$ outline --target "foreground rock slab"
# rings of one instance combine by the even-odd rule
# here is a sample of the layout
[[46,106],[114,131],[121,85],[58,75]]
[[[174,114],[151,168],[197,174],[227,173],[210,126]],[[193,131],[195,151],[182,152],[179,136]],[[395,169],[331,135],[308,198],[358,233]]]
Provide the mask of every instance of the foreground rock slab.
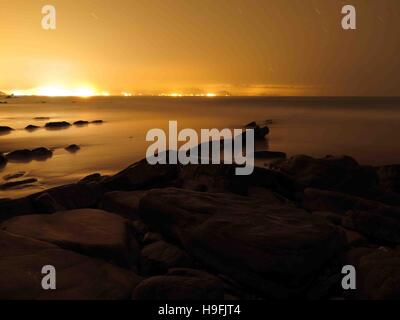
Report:
[[140,202],[140,212],[145,223],[168,238],[172,238],[181,243],[188,253],[206,266],[230,277],[250,289],[277,298],[285,298],[300,294],[307,286],[310,279],[331,259],[342,250],[345,242],[343,235],[336,227],[302,210],[288,206],[271,205],[261,199],[244,197],[227,194],[210,194],[172,188],[150,191]]
[[129,239],[128,228],[125,220],[116,215],[108,213],[104,211],[92,209],[82,209],[55,213],[51,215],[30,215],[17,217],[6,221],[0,225],[2,230],[15,234],[51,243],[55,244],[62,248],[76,251],[83,254],[100,258],[122,265],[128,265],[137,259],[134,254],[137,248],[130,249],[131,239]]
[[[94,259],[65,250],[48,243],[26,238],[0,231],[0,300],[71,300],[116,299],[129,299],[132,291],[140,282],[141,278],[134,274],[100,260]],[[57,290],[43,290],[41,285],[42,277],[41,271],[44,265],[53,265],[57,271]]]

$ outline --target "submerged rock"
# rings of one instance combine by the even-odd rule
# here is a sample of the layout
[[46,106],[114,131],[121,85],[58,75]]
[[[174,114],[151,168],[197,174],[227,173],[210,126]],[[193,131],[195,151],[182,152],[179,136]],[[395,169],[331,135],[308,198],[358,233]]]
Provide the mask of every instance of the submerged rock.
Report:
[[33,150],[32,151],[32,157],[36,160],[45,160],[52,157],[53,156],[53,152],[47,148],[41,147],[42,148],[37,148]]
[[3,133],[8,133],[14,130],[15,129],[10,128],[12,127],[4,126],[0,126],[0,134]]
[[40,121],[50,120],[50,117],[36,117],[32,119]]
[[188,269],[171,269],[167,275],[154,277],[144,280],[134,291],[133,298],[136,300],[168,300],[166,301],[176,300],[180,301],[187,300],[223,300],[224,296],[224,290],[222,281],[216,277],[203,271]]
[[79,151],[81,149],[78,145],[74,144],[72,144],[65,148],[65,150],[71,153],[75,153]]
[[68,122],[64,121],[60,122],[52,122],[46,123],[45,128],[52,129],[58,129],[67,128],[71,126],[72,125]]
[[23,177],[26,173],[27,172],[21,171],[19,172],[18,172],[11,174],[5,175],[3,178],[3,180],[7,181]]
[[272,297],[283,298],[300,295],[313,277],[315,277],[325,264],[344,249],[345,241],[343,235],[336,227],[300,209],[288,206],[271,205],[260,199],[242,197],[234,195],[202,193],[169,188],[149,192],[140,202],[140,211],[142,219],[153,229],[161,233],[167,238],[172,238],[183,246],[188,253],[206,266],[228,276],[248,288]]
[[2,184],[0,184],[0,190],[6,190],[18,187],[27,186],[37,182],[38,180],[34,178],[31,178],[27,179],[14,181],[10,181]]
[[52,151],[46,148],[42,147],[31,150],[27,149],[19,150],[14,151],[7,154],[6,156],[9,161],[22,162],[29,162],[33,160],[35,160],[42,161],[52,157],[53,153]]
[[95,120],[90,123],[94,124],[102,124],[105,122],[102,120]]
[[89,124],[89,121],[80,120],[73,123],[75,126],[85,126]]
[[[112,265],[106,262],[88,257],[66,250],[62,249],[55,245],[45,242],[23,237],[0,231],[0,300],[94,300],[109,300],[128,299],[134,289],[142,279],[133,273]],[[47,265],[55,266],[57,273],[57,290],[43,290],[41,285],[42,275],[42,268]]]
[[78,210],[59,212],[49,215],[29,215],[17,217],[6,221],[1,224],[0,228],[5,231],[15,234],[47,242],[52,243],[62,248],[75,251],[86,255],[95,257],[114,262],[121,265],[130,265],[133,261],[138,260],[138,245],[134,248],[131,247],[126,221],[118,216],[101,210],[91,209],[78,209]]
[[40,128],[39,126],[33,125],[29,125],[25,127],[25,130],[30,131],[34,131]]

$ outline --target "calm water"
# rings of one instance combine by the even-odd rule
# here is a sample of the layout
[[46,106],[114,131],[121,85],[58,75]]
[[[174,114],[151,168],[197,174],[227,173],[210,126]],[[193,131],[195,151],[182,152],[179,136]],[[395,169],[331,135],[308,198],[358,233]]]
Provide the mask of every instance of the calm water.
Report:
[[[0,152],[5,153],[18,149],[44,147],[56,150],[52,158],[44,162],[10,163],[0,170],[0,184],[5,175],[25,170],[27,177],[37,178],[40,182],[35,186],[16,190],[0,191],[0,198],[20,196],[50,187],[75,181],[91,173],[111,174],[144,157],[148,144],[145,140],[146,131],[155,128],[167,128],[169,120],[178,120],[180,130],[189,127],[198,130],[202,128],[239,128],[252,120],[263,121],[272,118],[271,133],[267,142],[259,148],[286,152],[290,155],[305,154],[316,156],[349,154],[362,163],[374,165],[400,163],[400,100],[345,100],[310,99],[303,100],[289,99],[243,98],[98,98],[81,99],[75,98],[30,98],[9,99],[7,104],[0,104],[0,125],[6,125],[17,129],[9,134],[0,136]],[[51,121],[104,120],[105,124],[82,127],[71,127],[65,130],[51,131],[40,129],[34,132],[28,132],[23,129],[30,124],[43,126],[47,121],[32,120],[36,117],[50,117]],[[69,153],[63,149],[70,144],[78,144],[83,148],[75,154]]]

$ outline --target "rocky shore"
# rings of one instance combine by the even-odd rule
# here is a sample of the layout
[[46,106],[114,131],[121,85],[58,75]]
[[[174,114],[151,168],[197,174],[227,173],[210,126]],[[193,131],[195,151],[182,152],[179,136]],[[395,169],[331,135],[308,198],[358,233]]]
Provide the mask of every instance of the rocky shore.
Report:
[[[0,199],[0,299],[125,299],[148,300],[205,299],[400,299],[400,165],[376,168],[361,165],[349,157],[329,157],[317,159],[306,156],[296,156],[289,159],[276,160],[270,168],[257,168],[251,176],[235,176],[235,165],[150,166],[144,159],[113,176],[91,175],[76,183],[55,188],[20,199]],[[52,264],[57,269],[57,291],[41,290],[41,267]],[[345,291],[341,288],[342,266],[352,264],[357,269],[357,290]]]

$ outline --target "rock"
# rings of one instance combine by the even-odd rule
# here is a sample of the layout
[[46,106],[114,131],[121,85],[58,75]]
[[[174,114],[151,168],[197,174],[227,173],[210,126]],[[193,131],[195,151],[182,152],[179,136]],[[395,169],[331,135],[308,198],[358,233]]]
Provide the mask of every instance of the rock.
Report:
[[366,246],[368,245],[368,241],[359,233],[355,231],[344,228],[341,227],[340,230],[342,230],[346,238],[347,243],[349,247],[357,247]]
[[109,190],[131,191],[152,188],[164,186],[174,180],[177,176],[178,169],[176,165],[157,165],[153,166],[147,163],[146,159],[145,159],[131,166],[117,174],[111,177],[104,179],[101,184],[103,187]]
[[158,241],[144,247],[141,253],[140,264],[140,268],[141,274],[148,275],[157,275],[166,273],[168,269],[175,268],[188,268],[192,265],[190,257],[182,250],[176,246],[175,246],[164,241]]
[[36,117],[32,119],[40,121],[50,120],[50,117]]
[[255,151],[254,155],[256,159],[260,158],[261,159],[268,159],[281,158],[285,158],[287,157],[286,153],[282,152],[268,151]]
[[3,180],[7,181],[17,179],[22,177],[27,173],[23,171],[21,171],[11,174],[5,175],[3,178]]
[[378,177],[374,168],[359,165],[355,160],[347,156],[341,157],[333,157],[329,156],[321,159],[315,159],[311,157],[299,155],[289,159],[274,163],[273,167],[295,178],[297,182],[305,188],[313,188],[340,192],[365,197],[374,197],[378,192]]
[[248,128],[253,128],[257,126],[257,124],[254,120],[253,122],[251,122],[244,127]]
[[143,242],[144,245],[148,245],[159,241],[163,241],[164,239],[162,235],[158,233],[152,232],[148,232],[144,235]]
[[133,235],[138,242],[143,243],[143,240],[145,236],[149,231],[147,226],[140,220],[135,220],[133,221],[129,221],[130,230]]
[[5,166],[6,165],[8,160],[7,159],[4,155],[0,153],[0,168]]
[[12,127],[4,126],[0,126],[0,134],[4,133],[8,133],[14,130],[15,129],[10,128]]
[[353,265],[357,271],[357,290],[353,291],[353,295],[360,300],[396,300],[400,299],[400,251],[391,250],[386,248],[375,249],[367,248],[356,248],[349,251],[346,258],[346,264]]
[[[0,300],[92,300],[96,299],[103,300],[116,300],[129,298],[133,290],[142,279],[133,273],[114,266],[103,261],[94,259],[62,249],[52,244],[10,234],[6,232],[0,231]],[[43,290],[41,284],[43,276],[40,270],[47,265],[55,266],[57,273],[57,290]]]
[[37,197],[32,199],[33,206],[35,207],[36,211],[40,213],[49,214],[54,213],[58,211],[65,211],[66,208],[65,208],[56,201],[50,194],[46,193],[42,193],[37,196]]
[[52,129],[60,129],[67,128],[71,126],[71,124],[65,121],[61,121],[63,122],[52,122],[46,123],[45,128]]
[[33,157],[32,152],[33,151],[26,149],[22,149],[24,150],[19,150],[13,151],[7,154],[6,157],[8,161],[24,162],[28,162],[32,160]]
[[271,297],[282,298],[300,295],[313,277],[320,271],[325,264],[342,251],[345,241],[338,228],[300,209],[288,206],[271,205],[260,199],[250,198],[226,194],[214,194],[195,192],[180,189],[168,188],[149,192],[140,202],[140,214],[145,223],[152,229],[161,233],[167,238],[173,239],[182,245],[189,254],[207,267],[229,276],[243,286]]
[[[130,247],[128,228],[125,220],[116,215],[99,210],[93,209],[77,209],[79,210],[64,211],[49,215],[29,215],[13,218],[2,223],[0,228],[4,231],[26,237],[47,242],[52,243],[64,249],[75,251],[82,254],[99,258],[116,263],[123,266],[130,265],[137,261],[139,252],[134,252]],[[138,246],[134,249],[139,250]]]
[[96,182],[100,181],[103,177],[100,173],[96,173],[89,175],[80,180],[79,182],[94,182],[92,181]]
[[81,149],[78,145],[74,144],[72,144],[65,148],[65,150],[71,153],[75,153],[79,151]]
[[25,130],[30,131],[34,131],[40,128],[39,126],[33,125],[29,125],[25,127]]
[[394,244],[400,244],[400,216],[391,216],[382,214],[378,211],[369,211],[353,210],[348,212],[343,220],[343,225],[348,228],[357,231],[366,236],[379,241],[388,242]]
[[16,216],[30,214],[35,213],[35,209],[32,203],[29,198],[22,198],[18,199],[7,199],[0,202],[0,222]]
[[53,153],[52,151],[46,148],[42,147],[41,148],[37,148],[33,150],[32,151],[32,157],[36,160],[45,160],[52,157]]
[[153,277],[143,281],[134,291],[133,298],[136,300],[156,300],[167,301],[176,300],[180,301],[187,300],[223,300],[224,294],[223,285],[219,279],[207,273],[195,270],[183,269],[173,269],[168,275]]
[[388,192],[393,192],[400,193],[400,165],[390,165],[392,166],[388,166],[380,167],[378,170],[379,182],[380,180],[380,185],[382,189]]
[[87,121],[80,120],[73,123],[75,126],[86,126],[90,123]]
[[372,210],[376,210],[385,215],[395,216],[400,214],[400,208],[386,205],[379,202],[365,199],[336,192],[313,189],[306,189],[304,193],[303,206],[310,211],[327,211],[344,215],[344,214],[350,210],[362,210],[367,211]]
[[37,182],[38,180],[34,178],[31,178],[27,179],[14,181],[10,181],[2,184],[0,184],[0,190],[6,190],[18,187],[27,186]]
[[105,122],[102,120],[95,120],[90,123],[94,124],[102,124]]
[[263,140],[269,134],[270,130],[268,126],[261,127],[255,122],[251,122],[244,127],[247,129],[254,129],[255,139],[258,140]]
[[256,167],[250,176],[237,176],[235,173],[236,165],[189,165],[180,167],[179,178],[176,185],[182,188],[195,191],[225,193],[231,192],[241,195],[251,195],[252,189],[256,187],[270,190],[283,196],[289,199],[293,199],[298,188],[293,179],[285,174],[277,171]]
[[146,195],[146,191],[113,191],[105,194],[102,199],[99,207],[104,210],[115,213],[122,216],[130,219],[135,220],[139,219],[139,212],[138,214],[140,200]]

